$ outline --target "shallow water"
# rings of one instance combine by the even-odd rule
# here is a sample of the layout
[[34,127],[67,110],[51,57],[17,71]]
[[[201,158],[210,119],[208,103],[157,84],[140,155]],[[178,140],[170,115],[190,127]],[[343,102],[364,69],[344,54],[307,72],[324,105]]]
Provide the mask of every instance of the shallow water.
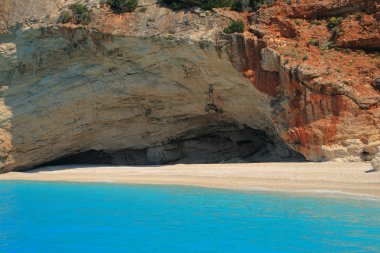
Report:
[[341,252],[380,252],[380,202],[361,200],[308,197],[286,194],[252,193],[189,187],[167,186],[145,186],[122,185],[2,181],[0,185],[0,252],[50,252],[55,253],[66,252],[169,252]]

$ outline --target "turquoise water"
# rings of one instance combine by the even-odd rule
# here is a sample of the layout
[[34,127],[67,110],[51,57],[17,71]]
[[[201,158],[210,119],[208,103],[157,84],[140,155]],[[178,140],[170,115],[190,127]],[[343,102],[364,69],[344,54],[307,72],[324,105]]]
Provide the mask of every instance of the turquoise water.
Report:
[[50,253],[71,252],[153,252],[157,253],[196,252],[366,252],[380,252],[380,203],[373,201],[293,196],[283,194],[249,193],[234,191],[172,186],[140,186],[100,184],[50,183],[8,181],[0,182],[0,252]]

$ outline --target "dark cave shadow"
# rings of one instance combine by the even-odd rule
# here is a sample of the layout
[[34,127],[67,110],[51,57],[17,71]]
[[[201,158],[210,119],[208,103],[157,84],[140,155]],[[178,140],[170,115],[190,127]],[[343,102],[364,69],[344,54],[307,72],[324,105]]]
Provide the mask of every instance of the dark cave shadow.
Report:
[[[265,161],[261,162],[242,162],[226,163],[222,162],[218,163],[175,163],[155,165],[124,165],[102,164],[65,164],[51,165],[43,166],[45,165],[39,166],[34,168],[21,171],[18,171],[18,173],[26,173],[31,174],[41,172],[47,172],[67,170],[74,170],[80,168],[85,168],[97,170],[97,169],[108,168],[119,169],[123,170],[134,169],[139,169],[143,170],[147,169],[158,168],[177,165],[203,165],[206,167],[209,165],[214,165],[218,164],[229,165],[233,166],[235,164],[253,164],[251,165],[262,163],[290,163],[288,164],[297,163],[312,163],[309,161],[302,161],[299,160],[295,161],[290,161],[268,162]],[[367,173],[375,171],[364,171]]]
[[163,167],[167,165],[121,165],[101,164],[69,164],[71,165],[65,164],[61,164],[63,165],[53,165],[41,166],[30,169],[29,170],[19,171],[19,173],[32,173],[30,174],[41,172],[46,172],[68,170],[74,170],[80,168],[88,168],[96,170],[96,169],[100,169],[106,167],[118,168],[123,169],[128,169],[125,167],[132,168],[154,168]]
[[114,151],[106,150],[91,150],[74,154],[67,155],[39,165],[37,168],[49,166],[69,166],[76,165],[90,167],[114,166],[119,167],[125,166],[140,167],[159,167],[168,165],[183,164],[217,164],[228,164],[245,163],[306,162],[305,156],[291,149],[280,140],[269,137],[265,131],[248,128],[249,127],[239,128],[234,125],[219,123],[219,125],[212,121],[211,124],[217,124],[210,128],[195,129],[190,132],[185,132],[182,137],[173,140],[163,145],[156,147],[155,146],[141,149],[123,149]]

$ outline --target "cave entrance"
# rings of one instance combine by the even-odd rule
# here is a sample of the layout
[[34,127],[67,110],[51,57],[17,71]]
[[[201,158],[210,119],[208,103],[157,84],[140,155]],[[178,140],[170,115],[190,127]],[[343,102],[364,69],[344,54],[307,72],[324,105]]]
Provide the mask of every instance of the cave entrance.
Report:
[[275,140],[267,135],[265,131],[252,129],[247,127],[239,128],[232,126],[226,128],[220,129],[209,128],[196,131],[197,134],[185,134],[181,137],[171,140],[165,145],[150,147],[141,149],[101,150],[91,150],[60,158],[45,164],[42,166],[53,165],[76,164],[131,165],[155,165],[180,163],[187,164],[212,163],[228,163],[251,162],[277,162],[306,161],[304,156],[292,150],[279,139]]

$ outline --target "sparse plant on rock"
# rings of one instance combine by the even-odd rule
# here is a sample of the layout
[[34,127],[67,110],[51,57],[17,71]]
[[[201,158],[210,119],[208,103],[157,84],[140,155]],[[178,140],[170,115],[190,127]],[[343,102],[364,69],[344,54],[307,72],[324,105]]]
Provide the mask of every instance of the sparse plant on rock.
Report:
[[86,5],[76,3],[69,6],[70,9],[73,13],[74,23],[79,24],[88,24],[91,20],[91,15],[90,11],[87,7]]
[[88,25],[91,20],[91,11],[86,7],[88,6],[78,3],[74,3],[69,6],[69,10],[63,11],[58,19],[59,24],[60,23],[67,23],[82,24],[86,25],[87,23]]
[[342,36],[342,32],[343,32],[340,26],[343,20],[343,18],[341,17],[337,18],[335,17],[331,17],[328,21],[327,25],[328,29],[332,32],[330,39],[330,41],[333,45],[334,44],[337,38],[341,36]]
[[71,11],[63,11],[60,15],[58,19],[58,23],[67,23],[71,22],[72,18],[73,20],[73,15]]
[[337,18],[335,17],[331,17],[328,21],[328,27],[331,31],[332,30],[338,26],[342,23],[343,19],[342,17]]

